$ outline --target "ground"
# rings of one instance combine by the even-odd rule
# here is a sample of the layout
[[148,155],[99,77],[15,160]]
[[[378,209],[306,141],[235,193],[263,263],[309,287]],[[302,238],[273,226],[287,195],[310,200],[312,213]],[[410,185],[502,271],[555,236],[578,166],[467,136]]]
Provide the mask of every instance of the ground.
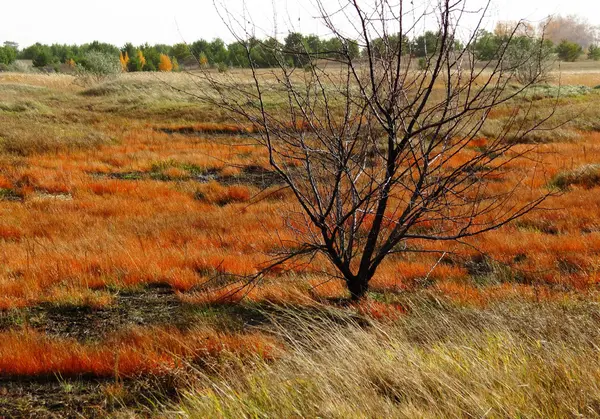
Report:
[[[233,123],[227,115],[169,87],[193,87],[187,75],[125,75],[95,86],[80,86],[72,76],[0,73],[0,416],[47,417],[126,415],[383,417],[388,416],[527,416],[600,415],[600,390],[588,383],[600,377],[597,330],[600,271],[600,90],[600,70],[586,67],[567,70],[549,86],[532,89],[530,98],[541,109],[552,109],[560,92],[556,114],[561,126],[534,134],[516,151],[535,146],[530,159],[511,162],[496,181],[499,189],[518,176],[528,176],[530,194],[557,191],[540,210],[452,249],[445,257],[416,255],[391,257],[375,276],[367,302],[350,303],[343,284],[305,267],[269,276],[245,295],[223,300],[223,290],[205,290],[204,282],[221,274],[251,275],[285,239],[294,237],[281,216],[293,208],[293,198],[269,168],[265,150],[251,142],[247,127]],[[496,109],[472,150],[483,146],[512,108]],[[352,392],[361,395],[362,405],[352,400]]]

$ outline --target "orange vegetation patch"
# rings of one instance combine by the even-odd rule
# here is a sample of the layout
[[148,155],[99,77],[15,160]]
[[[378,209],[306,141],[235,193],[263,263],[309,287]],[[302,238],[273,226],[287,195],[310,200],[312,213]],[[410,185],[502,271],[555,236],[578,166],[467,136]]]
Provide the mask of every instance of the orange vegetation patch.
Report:
[[216,290],[212,290],[187,294],[179,294],[179,298],[184,302],[190,304],[209,304],[222,303],[227,304],[238,303],[244,300],[255,302],[265,302],[282,305],[290,304],[297,305],[311,305],[317,302],[310,297],[306,291],[293,284],[287,284],[283,282],[278,283],[262,284],[243,286],[243,284],[229,286]]
[[162,374],[175,368],[183,362],[217,357],[223,353],[234,353],[240,356],[257,355],[270,360],[276,355],[276,345],[270,338],[258,333],[250,334],[228,335],[209,330],[200,330],[184,333],[172,328],[166,329],[151,328],[147,329],[135,329],[123,334],[113,336],[102,343],[92,344],[83,344],[71,339],[52,338],[31,330],[4,332],[0,334],[0,376],[44,376],[48,375],[110,377],[116,375],[120,377],[132,377],[144,374]]
[[256,130],[251,126],[245,126],[241,125],[217,123],[206,122],[185,126],[170,126],[162,129],[168,132],[183,133],[192,133],[225,134],[248,134],[253,132]]
[[540,301],[555,301],[568,299],[569,295],[563,292],[555,291],[547,287],[541,286],[531,286],[519,284],[512,284],[506,283],[494,286],[478,287],[468,283],[452,281],[443,281],[436,284],[436,289],[454,302],[470,306],[484,307],[493,302],[508,300],[513,299],[539,302]]
[[380,320],[396,320],[398,319],[407,312],[406,308],[399,304],[387,303],[371,300],[365,300],[354,304],[353,306],[360,314]]

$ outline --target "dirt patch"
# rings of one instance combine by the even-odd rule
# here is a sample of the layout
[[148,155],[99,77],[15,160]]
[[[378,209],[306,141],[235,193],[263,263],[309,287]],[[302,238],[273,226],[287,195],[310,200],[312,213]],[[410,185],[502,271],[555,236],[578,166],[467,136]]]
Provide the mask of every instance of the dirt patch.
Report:
[[0,330],[7,330],[26,326],[53,336],[72,338],[82,341],[97,341],[116,331],[133,326],[168,325],[184,328],[188,327],[192,322],[189,312],[170,288],[162,287],[144,289],[139,292],[121,292],[116,295],[114,305],[103,308],[93,308],[85,306],[60,306],[49,304],[43,304],[22,310],[0,313]]
[[166,127],[157,129],[160,131],[167,134],[179,134],[196,136],[202,134],[233,136],[239,137],[240,136],[249,136],[254,132],[246,127],[232,125],[210,124],[205,124],[203,125],[176,127]]
[[277,172],[258,166],[247,166],[242,169],[240,174],[233,176],[228,176],[222,175],[217,169],[210,169],[203,171],[192,170],[186,175],[182,176],[172,177],[161,171],[151,171],[147,172],[139,171],[120,172],[110,173],[89,173],[94,179],[109,179],[131,181],[151,180],[168,182],[171,181],[195,181],[201,183],[206,183],[215,181],[227,186],[238,185],[244,185],[253,186],[260,189],[265,189],[270,187],[283,185],[283,180]]

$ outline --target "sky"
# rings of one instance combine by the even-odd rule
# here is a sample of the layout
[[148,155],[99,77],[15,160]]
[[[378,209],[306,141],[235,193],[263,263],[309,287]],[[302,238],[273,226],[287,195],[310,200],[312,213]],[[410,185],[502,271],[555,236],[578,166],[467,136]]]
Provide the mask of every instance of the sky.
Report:
[[[98,1],[66,0],[1,0],[0,11],[4,17],[0,29],[0,44],[5,41],[16,41],[22,48],[37,42],[49,44],[55,43],[80,44],[97,40],[120,46],[130,41],[135,45],[144,44],[191,42],[201,38],[209,40],[219,36],[229,42],[233,39],[216,10],[212,0],[108,0]],[[577,14],[600,26],[600,1],[593,0],[492,0],[492,5],[487,14],[486,23],[491,30],[496,21],[524,18],[536,23],[551,14]],[[277,32],[283,34],[290,28],[306,33],[314,33],[325,37],[329,32],[314,18],[316,11],[312,0],[246,0],[246,5],[254,25],[263,29],[266,34],[273,34],[274,10],[276,10]],[[216,0],[227,1],[227,6],[242,15],[242,0]],[[466,0],[468,6],[477,9],[482,5],[484,0]],[[332,8],[347,0],[322,0]],[[430,4],[436,0],[424,0]]]

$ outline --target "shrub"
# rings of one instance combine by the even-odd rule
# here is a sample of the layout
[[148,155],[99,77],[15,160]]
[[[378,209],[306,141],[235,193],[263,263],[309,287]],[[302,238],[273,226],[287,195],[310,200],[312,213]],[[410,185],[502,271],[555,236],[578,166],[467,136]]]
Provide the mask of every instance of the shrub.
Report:
[[118,58],[112,54],[96,51],[91,51],[86,53],[78,65],[76,71],[79,83],[85,86],[99,82],[109,78],[115,77],[122,72],[122,68]]
[[512,69],[516,80],[522,84],[529,84],[535,82],[539,83],[548,81],[548,75],[552,66],[552,58],[551,60],[552,46],[547,42],[526,36],[521,36],[511,39],[506,47],[506,51],[503,58],[503,65],[507,68]]
[[581,54],[582,54],[583,50],[581,46],[575,43],[565,40],[564,40],[556,47],[556,51],[560,60],[562,61],[573,62],[577,60]]
[[217,68],[218,72],[220,73],[224,73],[228,71],[228,67],[227,64],[223,63],[218,63]]
[[600,164],[588,164],[577,169],[559,173],[552,178],[550,185],[565,191],[567,189],[573,185],[578,185],[587,188],[592,188],[600,185]]
[[50,52],[44,49],[40,49],[35,55],[32,61],[33,61],[33,66],[37,68],[45,67],[49,65],[52,61],[52,57]]

